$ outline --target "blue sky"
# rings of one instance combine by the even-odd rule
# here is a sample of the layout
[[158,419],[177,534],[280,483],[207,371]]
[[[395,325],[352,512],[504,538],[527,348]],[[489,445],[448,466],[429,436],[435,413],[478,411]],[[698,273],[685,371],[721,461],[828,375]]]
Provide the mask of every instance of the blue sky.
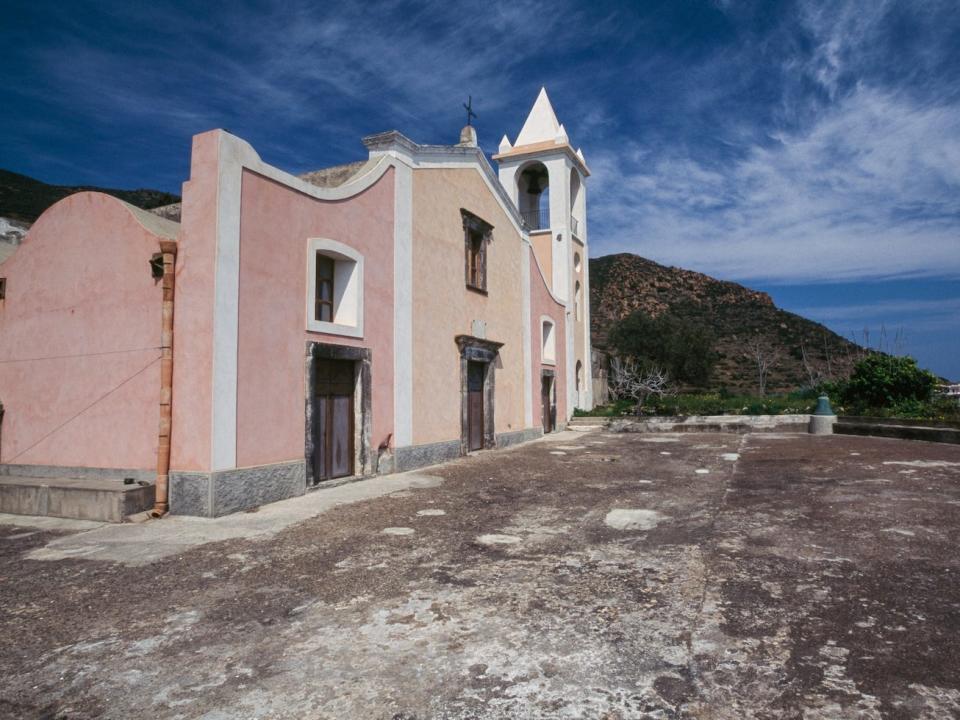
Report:
[[592,255],[626,251],[767,290],[778,304],[862,339],[866,327],[875,346],[885,326],[888,343],[902,329],[897,346],[940,374],[960,380],[960,19],[955,0],[709,1],[605,2],[332,2],[181,3],[161,2],[7,2],[0,34],[0,75],[5,93],[0,118],[0,166],[56,183],[158,188],[177,192],[188,173],[190,136],[220,126],[250,141],[265,160],[295,173],[363,157],[362,135],[394,128],[423,143],[454,143],[464,119],[460,103],[473,94],[481,145],[492,154],[503,132],[514,139],[541,85],[545,85],[573,143],[582,147],[593,172],[587,188]]

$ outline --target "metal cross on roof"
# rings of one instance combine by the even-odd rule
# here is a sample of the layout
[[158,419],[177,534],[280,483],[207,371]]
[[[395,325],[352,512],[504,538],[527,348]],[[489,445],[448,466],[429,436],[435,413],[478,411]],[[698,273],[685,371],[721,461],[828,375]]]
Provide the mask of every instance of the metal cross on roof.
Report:
[[472,107],[472,96],[468,96],[468,103],[463,104],[463,106],[467,112],[467,126],[472,126],[471,118],[477,118],[478,116],[473,112]]

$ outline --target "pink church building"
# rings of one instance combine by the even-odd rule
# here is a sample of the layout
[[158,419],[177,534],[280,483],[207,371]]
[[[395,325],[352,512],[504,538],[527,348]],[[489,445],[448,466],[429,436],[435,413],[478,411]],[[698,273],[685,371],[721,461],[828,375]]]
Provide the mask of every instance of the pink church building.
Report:
[[469,453],[523,442],[563,427],[576,407],[591,407],[586,186],[589,170],[542,91],[514,143],[503,137],[493,170],[469,126],[455,145],[419,145],[395,131],[364,138],[367,160],[296,177],[264,162],[248,143],[220,129],[193,137],[190,177],[184,184],[181,205],[147,212],[100,193],[73,194],[45,211],[0,271],[0,475],[132,478],[156,484],[157,511],[215,517],[360,477],[419,468]]

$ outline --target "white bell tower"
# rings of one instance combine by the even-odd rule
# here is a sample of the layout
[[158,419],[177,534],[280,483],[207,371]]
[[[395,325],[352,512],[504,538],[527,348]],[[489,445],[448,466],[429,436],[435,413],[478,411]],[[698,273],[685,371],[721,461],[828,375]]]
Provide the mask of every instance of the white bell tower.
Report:
[[550,274],[548,281],[555,296],[566,304],[567,373],[568,407],[592,408],[592,385],[590,365],[589,300],[586,200],[586,180],[590,173],[581,150],[572,148],[565,128],[558,120],[544,87],[540,92],[515,142],[511,144],[505,134],[494,158],[499,164],[500,182],[520,211],[542,268],[549,262]]

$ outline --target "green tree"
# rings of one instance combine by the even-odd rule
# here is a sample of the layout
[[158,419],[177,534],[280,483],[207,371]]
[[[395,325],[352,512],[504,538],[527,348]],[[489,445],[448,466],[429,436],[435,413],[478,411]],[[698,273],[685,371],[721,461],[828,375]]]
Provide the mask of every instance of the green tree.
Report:
[[619,355],[632,359],[643,367],[657,367],[666,370],[672,380],[697,386],[705,386],[709,381],[716,358],[714,349],[715,337],[709,329],[691,320],[669,313],[664,313],[654,318],[641,311],[635,311],[614,325],[608,337],[611,348]]
[[919,367],[914,358],[892,356],[874,352],[857,363],[850,377],[841,390],[843,402],[865,408],[884,408],[908,401],[929,402],[937,382],[936,375]]

